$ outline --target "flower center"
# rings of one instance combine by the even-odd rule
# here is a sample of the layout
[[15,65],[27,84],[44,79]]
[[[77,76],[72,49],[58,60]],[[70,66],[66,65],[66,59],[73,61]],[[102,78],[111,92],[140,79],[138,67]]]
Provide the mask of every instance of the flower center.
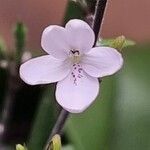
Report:
[[80,53],[78,50],[71,50],[70,53],[70,57],[71,61],[75,64],[80,62],[81,58]]

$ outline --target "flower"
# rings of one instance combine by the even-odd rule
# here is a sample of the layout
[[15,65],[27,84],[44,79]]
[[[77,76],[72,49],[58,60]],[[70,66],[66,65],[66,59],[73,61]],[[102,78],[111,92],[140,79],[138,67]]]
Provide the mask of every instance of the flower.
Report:
[[91,105],[91,104],[96,98],[99,92],[99,83],[98,78],[114,74],[116,72],[121,68],[123,63],[123,59],[120,53],[116,50],[112,48],[108,47],[96,47],[92,48],[95,40],[95,36],[93,31],[87,23],[81,20],[73,19],[66,24],[65,28],[55,25],[51,25],[46,28],[43,32],[41,41],[41,45],[44,50],[49,54],[47,55],[41,56],[30,60],[21,65],[20,70],[20,76],[24,82],[31,85],[44,84],[52,83],[57,81],[56,94],[56,99],[59,104],[65,109],[70,112],[74,113],[78,113],[82,112]]

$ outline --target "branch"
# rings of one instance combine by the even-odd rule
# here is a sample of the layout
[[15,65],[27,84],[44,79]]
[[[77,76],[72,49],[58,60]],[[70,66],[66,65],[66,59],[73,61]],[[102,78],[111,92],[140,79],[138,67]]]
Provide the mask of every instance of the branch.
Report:
[[94,19],[92,27],[95,34],[95,41],[94,46],[95,46],[97,41],[98,35],[100,31],[102,23],[105,10],[107,2],[107,0],[97,0],[95,12],[94,17]]
[[63,109],[62,109],[55,124],[49,137],[47,141],[47,144],[45,150],[49,150],[49,148],[51,141],[52,137],[56,134],[61,134],[62,130],[67,119],[69,115],[69,112]]

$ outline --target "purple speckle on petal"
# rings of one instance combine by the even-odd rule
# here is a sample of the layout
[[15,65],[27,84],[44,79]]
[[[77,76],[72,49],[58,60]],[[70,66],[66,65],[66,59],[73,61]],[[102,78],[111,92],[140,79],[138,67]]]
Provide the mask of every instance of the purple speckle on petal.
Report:
[[82,68],[79,68],[78,71],[80,74],[82,70]]
[[84,77],[80,74],[78,74],[78,78]]
[[82,69],[80,64],[74,64],[73,66],[73,70],[71,74],[73,78],[73,82],[77,87],[77,85],[79,81],[79,79],[80,81],[83,76],[82,73],[83,69]]

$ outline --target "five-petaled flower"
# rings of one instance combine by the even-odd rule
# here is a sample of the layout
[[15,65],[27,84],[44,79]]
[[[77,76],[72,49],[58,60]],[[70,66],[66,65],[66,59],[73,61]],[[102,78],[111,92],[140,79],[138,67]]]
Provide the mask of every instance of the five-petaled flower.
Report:
[[46,28],[43,32],[41,42],[42,48],[49,54],[47,55],[41,56],[30,60],[21,65],[20,70],[20,75],[23,81],[31,85],[44,84],[52,83],[57,81],[56,94],[56,99],[59,104],[65,109],[70,112],[75,113],[79,113],[84,111],[96,98],[99,92],[99,83],[98,78],[114,74],[116,72],[122,67],[123,61],[121,54],[114,49],[109,47],[96,47],[92,48],[95,40],[95,36],[93,31],[87,23],[81,20],[73,19],[66,24],[65,28],[55,25],[51,25]]

